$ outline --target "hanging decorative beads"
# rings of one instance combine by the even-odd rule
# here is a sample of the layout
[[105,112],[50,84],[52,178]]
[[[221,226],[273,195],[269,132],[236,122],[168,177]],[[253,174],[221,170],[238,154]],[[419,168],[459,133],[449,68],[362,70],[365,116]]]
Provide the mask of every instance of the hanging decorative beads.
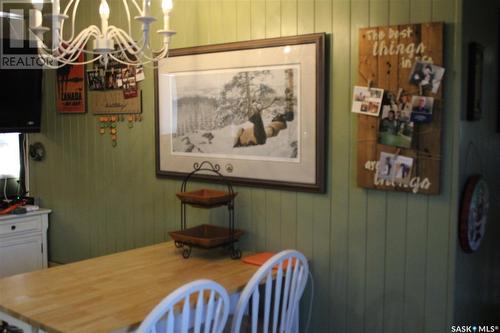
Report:
[[142,122],[142,115],[136,115],[138,114],[133,115],[129,114],[130,115],[121,115],[105,116],[99,117],[99,127],[98,125],[99,133],[102,135],[106,134],[107,128],[109,133],[111,137],[112,146],[115,147],[117,146],[118,123],[126,120],[128,128],[133,128],[135,122]]

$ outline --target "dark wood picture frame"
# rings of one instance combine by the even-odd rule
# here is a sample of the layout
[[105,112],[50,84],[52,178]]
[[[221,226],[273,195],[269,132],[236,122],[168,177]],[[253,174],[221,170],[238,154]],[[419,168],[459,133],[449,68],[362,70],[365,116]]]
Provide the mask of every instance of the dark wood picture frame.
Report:
[[[280,180],[233,176],[229,174],[224,174],[233,184],[307,192],[325,193],[326,189],[325,170],[326,156],[326,111],[325,104],[326,98],[325,94],[326,86],[325,48],[326,36],[323,32],[305,35],[248,41],[175,49],[169,51],[169,59],[185,56],[194,56],[223,53],[229,53],[237,51],[257,50],[264,50],[268,48],[301,46],[305,44],[313,44],[315,51],[313,66],[316,72],[316,77],[312,79],[315,84],[314,97],[317,109],[310,112],[314,115],[315,137],[308,140],[314,143],[314,156],[313,160],[314,168],[310,172],[314,172],[314,182],[299,182],[292,179],[286,181]],[[163,170],[161,166],[162,160],[160,138],[160,84],[159,79],[160,71],[155,69],[155,106],[156,168],[157,177],[183,178],[193,169],[180,171]],[[213,176],[205,175],[197,175],[196,179],[204,181],[214,181]],[[209,157],[205,159],[217,164],[220,162]],[[265,174],[267,171],[264,166],[263,170],[256,170]],[[195,162],[200,162],[204,159],[199,159]],[[192,162],[189,167],[192,168]]]
[[484,58],[484,47],[477,43],[473,42],[468,45],[468,72],[467,107],[466,119],[469,121],[476,121],[481,119],[482,115],[482,90],[483,80]]

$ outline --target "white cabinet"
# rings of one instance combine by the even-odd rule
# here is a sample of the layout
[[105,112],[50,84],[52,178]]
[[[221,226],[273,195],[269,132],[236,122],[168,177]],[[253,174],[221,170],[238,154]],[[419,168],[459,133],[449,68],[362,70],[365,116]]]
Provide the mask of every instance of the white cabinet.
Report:
[[28,272],[48,267],[47,266],[47,242],[48,214],[52,211],[44,209],[22,215],[16,215],[0,216],[0,278],[16,274]]

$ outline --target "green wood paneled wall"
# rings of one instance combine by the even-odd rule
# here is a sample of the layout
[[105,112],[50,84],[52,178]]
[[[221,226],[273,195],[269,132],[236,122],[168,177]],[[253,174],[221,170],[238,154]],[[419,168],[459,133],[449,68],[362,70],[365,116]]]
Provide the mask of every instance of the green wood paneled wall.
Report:
[[[443,157],[442,195],[427,196],[366,190],[356,187],[356,118],[350,112],[351,89],[357,80],[358,32],[359,27],[433,21],[446,21],[446,63],[449,68],[459,68],[457,53],[457,0],[177,0],[172,15],[172,25],[178,32],[173,41],[175,47],[180,47],[326,31],[329,35],[328,154],[328,193],[321,195],[238,187],[239,196],[236,203],[237,225],[249,232],[242,243],[246,250],[277,250],[294,247],[302,251],[311,259],[315,290],[311,332],[446,332],[451,321],[455,238],[455,198],[452,194],[456,176],[456,134],[453,125],[457,123],[456,106],[458,78],[451,69],[446,84],[446,109]],[[50,260],[64,263],[159,242],[167,239],[166,233],[179,225],[179,205],[175,196],[180,187],[180,181],[156,179],[154,161],[154,99],[152,71],[148,69],[143,91],[144,120],[130,130],[122,123],[118,133],[118,147],[112,148],[109,135],[99,136],[97,119],[92,115],[57,115],[54,109],[54,74],[49,72],[46,79],[42,135],[32,135],[30,140],[41,140],[47,147],[47,160],[32,164],[32,193],[42,198],[43,205],[52,209],[50,233]],[[224,211],[192,212],[189,218],[202,222],[223,223]],[[82,24],[97,19],[97,0],[84,3],[89,9],[82,12]],[[120,1],[110,1],[112,13],[119,10]],[[308,289],[304,298],[306,304],[311,295]],[[159,10],[159,0],[152,3]],[[111,15],[120,23],[123,18]]]

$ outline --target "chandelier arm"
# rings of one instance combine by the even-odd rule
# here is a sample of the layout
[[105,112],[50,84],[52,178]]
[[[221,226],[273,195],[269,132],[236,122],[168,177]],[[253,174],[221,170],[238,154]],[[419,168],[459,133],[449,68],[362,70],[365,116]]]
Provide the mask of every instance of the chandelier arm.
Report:
[[39,57],[45,60],[44,62],[44,66],[48,68],[56,68],[64,66],[62,65],[58,65],[56,66],[50,64],[53,62],[57,62],[57,57],[54,57],[50,52],[49,54],[46,50],[40,49],[38,50],[39,54]]
[[129,66],[136,66],[141,65],[145,67],[149,67],[144,65],[146,65],[152,62],[153,61],[147,60],[149,61],[139,63],[137,62],[130,62],[124,61],[118,58],[113,55],[110,55],[110,59],[111,58],[119,63]]
[[[78,7],[79,7],[80,0],[76,0],[76,2],[74,3],[72,15],[72,32],[70,40],[72,40],[74,36],[75,30],[76,20]],[[62,34],[61,33],[61,38],[63,38]],[[73,1],[74,0],[70,1],[73,2]]]
[[52,50],[48,47],[47,47],[43,40],[38,35],[34,34],[35,37],[37,42],[37,47],[39,50],[43,50],[45,53],[48,50]]
[[82,52],[86,53],[85,46],[92,37],[96,38],[97,34],[96,31],[91,29],[85,29],[84,31],[80,32],[76,38],[66,47],[62,47],[62,53],[56,58],[65,58],[65,60],[68,55],[72,55],[71,56],[72,61],[76,60]]
[[[62,61],[58,61],[59,65],[55,66],[56,65],[51,65],[45,64],[46,67],[52,69],[57,69],[63,67],[67,65],[86,65],[99,60],[103,57],[102,56],[101,54],[100,56],[84,62],[80,62],[72,63]],[[50,56],[49,57],[50,59]]]
[[102,55],[97,56],[99,57],[93,58],[91,59],[86,61],[80,62],[75,62],[60,60],[59,62],[63,63],[65,65],[86,65],[95,62],[104,56]]
[[136,0],[131,0],[132,2],[135,6],[137,10],[140,14],[142,14],[142,10],[140,6],[137,4]]
[[127,60],[131,62],[124,61],[110,54],[110,57],[116,61],[122,64],[127,65],[134,65],[132,66],[142,65],[146,68],[150,68],[155,69],[159,67],[159,65],[157,66],[158,65],[149,66],[149,64],[154,63],[158,63],[159,61],[160,60],[165,58],[168,54],[168,50],[169,49],[165,48],[155,57],[153,58],[146,56],[141,57],[147,61],[141,61],[139,64],[138,61],[130,61],[132,60],[127,58]]
[[[119,33],[121,37],[127,40],[127,43],[124,45],[132,43],[137,46],[136,47],[137,51],[135,54],[142,52],[145,48],[145,40],[144,36],[137,42],[133,40],[130,34],[128,34],[122,29],[113,26],[111,30],[112,30],[114,34],[118,34]],[[141,45],[140,47],[138,46]]]
[[110,36],[113,37],[118,40],[118,45],[119,45],[122,52],[129,51],[127,52],[133,55],[136,56],[141,53],[144,49],[144,45],[140,47],[121,29],[119,29],[115,27],[112,27],[115,29],[110,29]]
[[129,7],[127,1],[128,0],[123,0],[123,2],[125,9],[127,18],[128,28],[129,35],[132,35],[131,24],[131,19]]
[[[111,55],[119,62],[120,62],[128,64],[133,64],[137,65],[140,57],[137,55],[140,53],[134,53],[128,52],[128,49],[124,48],[122,44],[118,44],[119,48],[120,48],[118,53],[117,51],[116,55],[120,54],[121,58],[126,60],[121,60],[113,54]],[[132,60],[129,56],[129,54],[133,55],[134,57]]]
[[154,57],[149,57],[148,55],[144,54],[143,53],[141,58],[148,60],[148,62],[155,62],[166,57],[168,54],[168,47],[163,47],[162,49],[155,51],[153,51]]
[[[109,56],[113,59],[120,63],[122,63],[128,65],[133,64],[137,65],[138,63],[138,58],[139,57],[135,56],[135,59],[130,59],[126,51],[121,44],[118,44],[119,50],[117,50],[117,52],[110,53]],[[124,59],[126,60],[121,60]]]
[[145,57],[150,60],[157,61],[160,59],[167,57],[169,48],[169,43],[164,43],[164,44],[161,49],[153,51],[152,54],[156,54],[157,55],[153,58],[150,58],[146,56]]
[[[168,44],[164,44],[164,46],[160,49],[152,52],[152,54],[156,54],[158,55],[154,57],[150,57],[142,52],[146,48],[146,44],[143,44],[142,47],[135,52],[128,52],[136,56],[142,53],[142,58],[149,60],[149,62],[153,62],[165,57],[168,55]],[[123,30],[113,27],[113,37],[115,34],[117,38],[124,37],[128,37]],[[121,49],[124,50],[123,49],[121,45],[129,45],[131,41],[130,38],[127,42],[122,40],[120,44]],[[126,59],[130,61],[132,60],[130,59]],[[135,42],[134,45],[136,45]]]
[[[97,37],[100,33],[99,29],[95,26],[91,26],[83,30],[70,42],[67,47],[62,47],[63,50],[67,53],[74,53],[76,48],[83,50],[84,47],[88,41],[91,37]],[[82,41],[83,40],[86,42],[82,43]],[[58,47],[61,48],[61,45]]]
[[[82,42],[78,42],[83,38],[86,38],[87,43],[89,39],[89,38],[98,36],[100,34],[100,30],[94,25],[92,25],[81,31],[76,37],[71,39],[67,41],[63,40],[61,41],[63,42],[58,45],[57,49],[52,49],[52,52],[62,49],[66,51],[75,49],[75,45],[81,45],[81,43]],[[62,46],[66,44],[68,46]],[[75,51],[71,51],[72,54]],[[82,45],[83,47],[85,44]]]
[[[74,36],[75,26],[74,19],[75,15],[73,15],[72,19],[72,23],[71,38],[70,36],[69,40],[72,40]],[[65,15],[67,15],[67,11],[68,12],[70,7],[73,3],[76,0],[69,0],[69,1],[63,13]],[[60,36],[61,40],[64,41],[63,35],[65,22],[64,20],[61,25]]]

